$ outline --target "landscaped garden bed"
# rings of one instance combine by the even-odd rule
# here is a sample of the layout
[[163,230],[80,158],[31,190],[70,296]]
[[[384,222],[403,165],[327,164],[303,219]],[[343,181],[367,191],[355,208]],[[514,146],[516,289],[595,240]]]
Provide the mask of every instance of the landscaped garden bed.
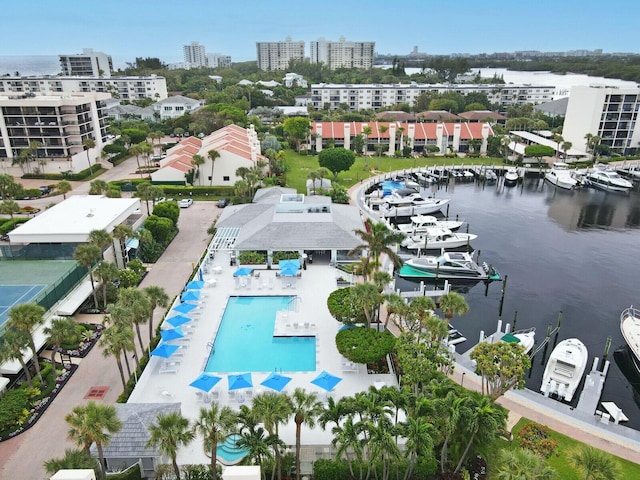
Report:
[[58,349],[58,353],[72,357],[83,358],[89,353],[100,337],[104,327],[99,324],[79,324],[78,326],[82,331],[79,342],[72,345],[63,345]]

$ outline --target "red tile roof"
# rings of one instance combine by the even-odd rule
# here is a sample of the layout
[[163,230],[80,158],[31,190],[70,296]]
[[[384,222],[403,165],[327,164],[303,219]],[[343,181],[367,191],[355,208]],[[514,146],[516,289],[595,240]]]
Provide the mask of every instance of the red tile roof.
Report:
[[[448,136],[453,136],[457,125],[460,129],[460,139],[482,138],[482,128],[484,123],[457,122],[437,123],[410,123],[392,122],[312,122],[311,134],[315,134],[317,130],[318,125],[322,124],[322,139],[344,139],[344,127],[345,123],[350,124],[350,136],[352,137],[361,133],[363,126],[367,125],[372,128],[372,132],[369,136],[369,140],[379,138],[384,139],[388,139],[390,134],[389,127],[392,123],[396,125],[396,132],[398,128],[404,128],[404,135],[408,134],[410,124],[415,130],[414,138],[418,140],[423,139],[437,139],[436,131],[440,124],[443,128],[443,135]],[[381,135],[379,128],[383,125],[387,127],[387,131]],[[489,135],[493,135],[493,130],[489,127]]]
[[472,121],[480,121],[488,119],[491,119],[496,121],[501,120],[507,120],[507,117],[503,115],[496,112],[485,110],[480,110],[476,111],[472,111],[460,113],[459,116],[465,119]]

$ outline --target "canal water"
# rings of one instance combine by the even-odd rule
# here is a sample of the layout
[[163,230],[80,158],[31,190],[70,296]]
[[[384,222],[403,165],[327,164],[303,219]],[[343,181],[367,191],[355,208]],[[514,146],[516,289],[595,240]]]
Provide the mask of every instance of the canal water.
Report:
[[[602,359],[607,337],[613,338],[609,358],[611,365],[601,400],[615,402],[630,419],[629,426],[640,430],[640,402],[636,403],[631,381],[640,382],[640,378],[626,377],[614,358],[614,349],[626,345],[618,327],[621,310],[632,305],[640,305],[640,194],[621,195],[588,189],[569,191],[555,188],[541,179],[527,178],[524,183],[514,187],[473,183],[448,185],[446,189],[433,187],[423,193],[451,199],[449,215],[468,220],[470,233],[479,235],[471,246],[480,251],[480,260],[493,265],[508,279],[501,320],[512,323],[517,311],[517,330],[536,326],[536,343],[544,339],[549,324],[556,327],[560,311],[562,319],[558,340],[577,336],[589,350],[588,372],[595,356]],[[483,282],[460,289],[470,305],[470,311],[463,316],[454,318],[452,323],[468,340],[456,347],[459,353],[471,348],[478,340],[481,330],[489,334],[495,331],[499,316],[502,282],[494,282],[486,289]],[[527,387],[539,392],[544,365],[541,352],[534,360]],[[402,290],[418,289],[418,283],[400,279],[396,285]],[[546,355],[553,349],[553,337]]]

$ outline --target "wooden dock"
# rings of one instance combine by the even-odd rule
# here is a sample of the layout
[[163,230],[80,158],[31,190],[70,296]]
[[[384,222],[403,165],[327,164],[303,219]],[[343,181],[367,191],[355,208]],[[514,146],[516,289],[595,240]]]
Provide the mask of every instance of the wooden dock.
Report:
[[597,370],[597,366],[599,362],[599,358],[595,356],[593,363],[592,368],[585,380],[584,386],[580,395],[577,405],[575,409],[580,412],[590,415],[595,415],[601,396],[609,366],[609,362],[606,362],[602,372]]
[[401,297],[406,299],[410,298],[423,297],[428,297],[434,299],[437,303],[437,301],[441,296],[450,292],[451,287],[448,281],[445,281],[443,289],[434,288],[433,290],[427,290],[424,282],[420,282],[420,286],[418,290],[401,292],[399,289],[397,292]]

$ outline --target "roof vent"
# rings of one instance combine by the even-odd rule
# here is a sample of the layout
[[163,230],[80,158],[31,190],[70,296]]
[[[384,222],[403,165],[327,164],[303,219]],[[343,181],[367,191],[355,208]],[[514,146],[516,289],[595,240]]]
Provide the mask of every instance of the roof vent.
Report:
[[88,214],[85,216],[89,217],[93,217],[94,215],[94,209],[90,209]]

